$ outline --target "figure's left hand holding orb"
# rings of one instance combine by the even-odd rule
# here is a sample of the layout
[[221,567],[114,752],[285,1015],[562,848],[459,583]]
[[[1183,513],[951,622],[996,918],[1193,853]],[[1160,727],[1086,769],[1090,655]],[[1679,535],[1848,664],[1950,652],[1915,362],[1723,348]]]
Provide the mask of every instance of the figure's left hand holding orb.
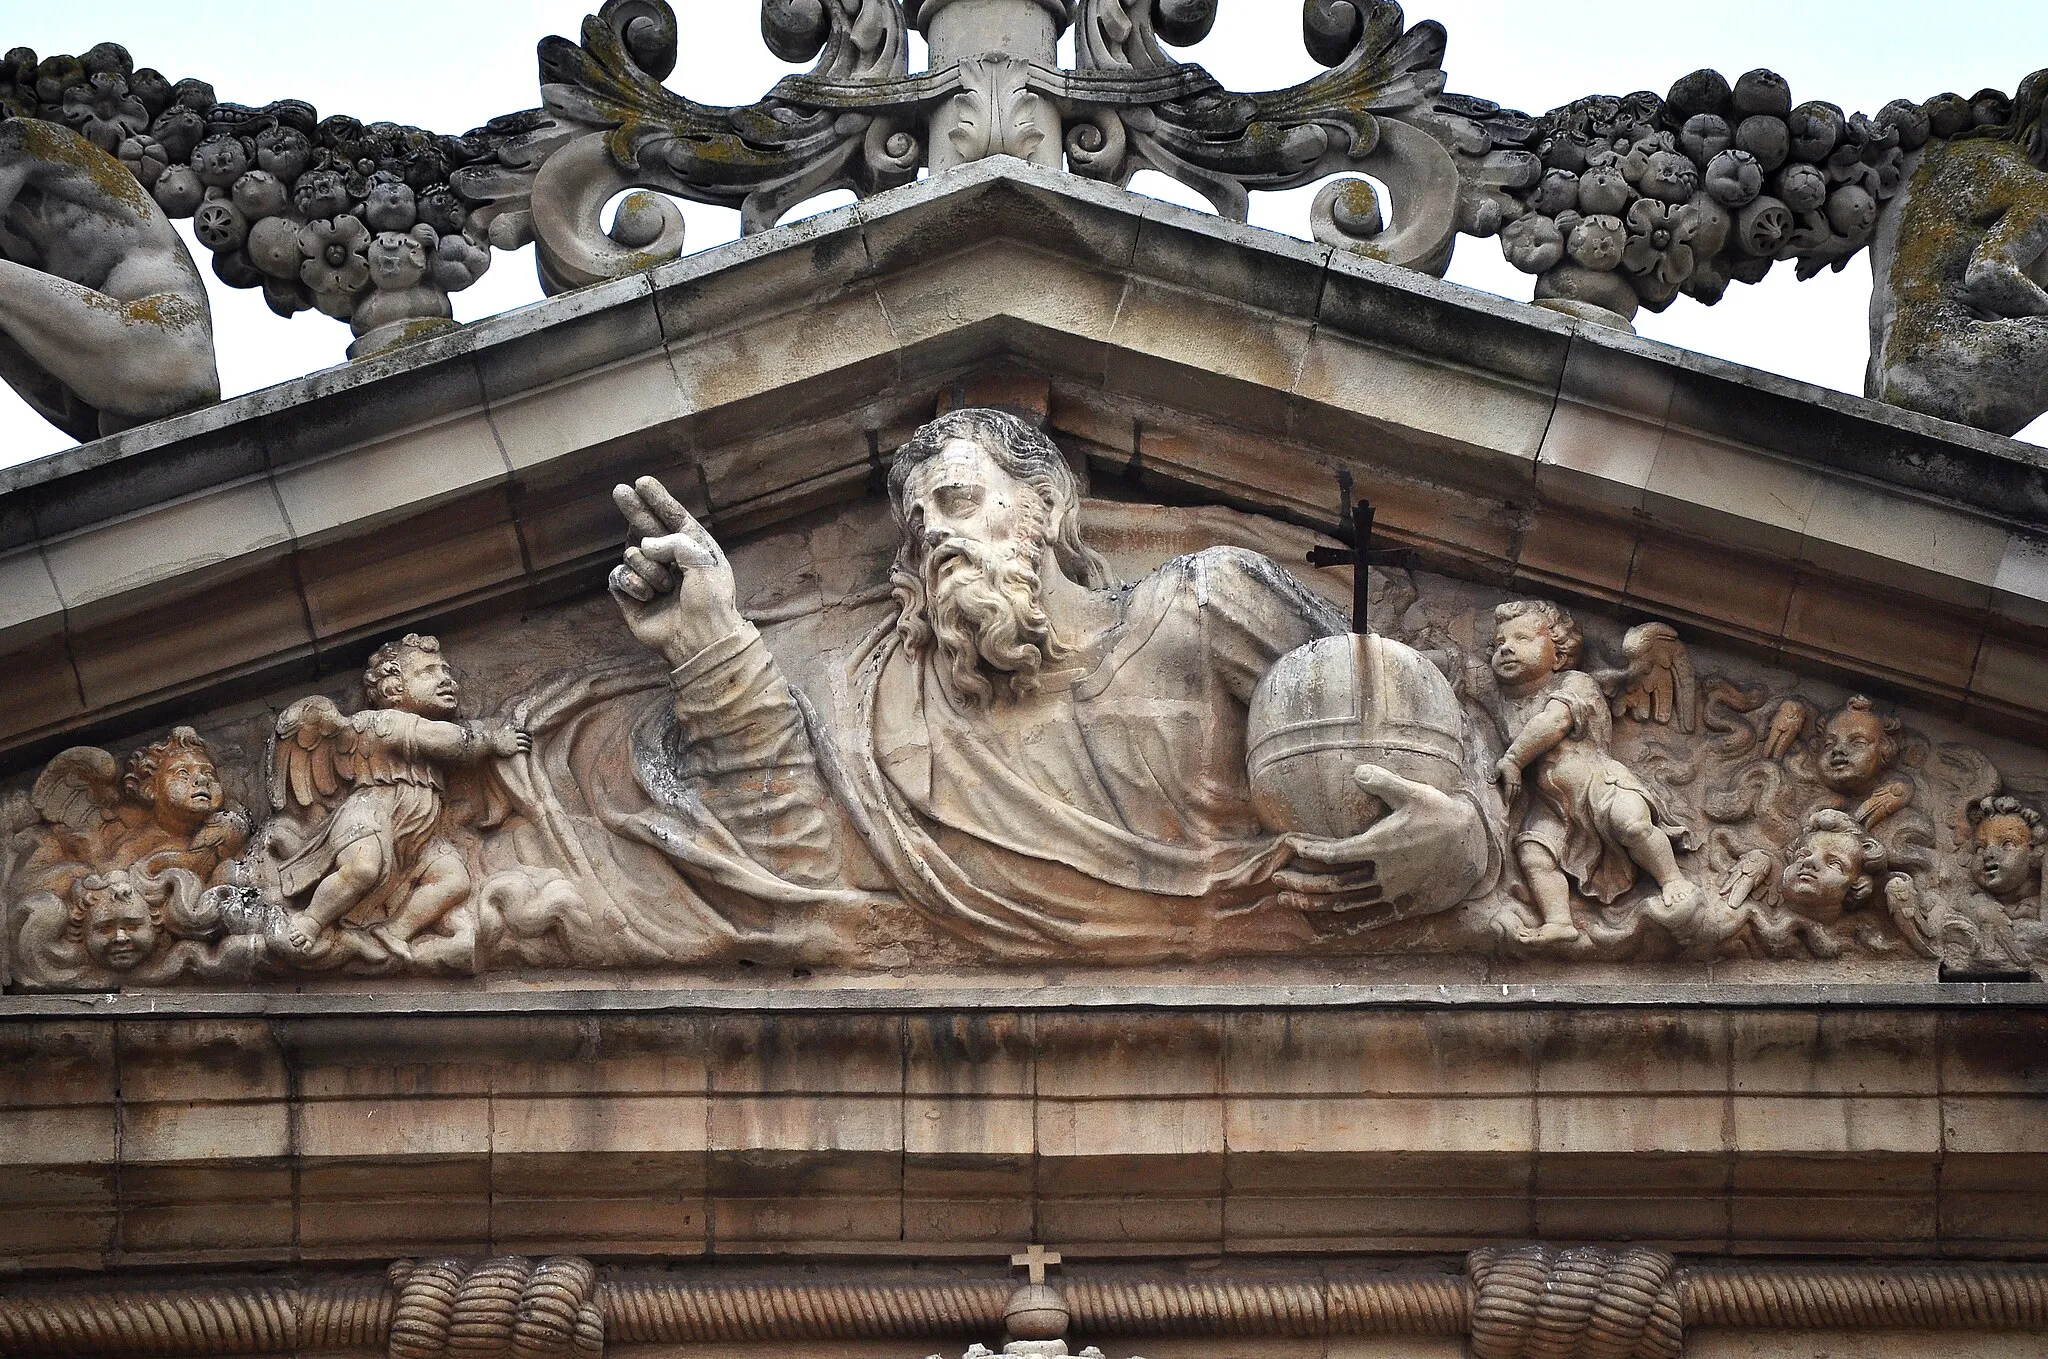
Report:
[[1337,633],[1284,654],[1260,681],[1247,708],[1247,772],[1261,822],[1284,837],[1295,858],[1275,880],[1303,909],[1336,910],[1383,904],[1399,917],[1447,909],[1477,890],[1489,866],[1489,836],[1466,762],[1464,717],[1454,690],[1441,671],[1411,648],[1385,637]]
[[1353,776],[1360,788],[1387,806],[1387,813],[1358,835],[1333,840],[1298,835],[1290,837],[1298,866],[1335,873],[1370,865],[1378,899],[1398,906],[1402,915],[1422,914],[1456,905],[1478,888],[1488,866],[1486,826],[1478,805],[1469,797],[1446,793],[1373,764],[1359,764]]

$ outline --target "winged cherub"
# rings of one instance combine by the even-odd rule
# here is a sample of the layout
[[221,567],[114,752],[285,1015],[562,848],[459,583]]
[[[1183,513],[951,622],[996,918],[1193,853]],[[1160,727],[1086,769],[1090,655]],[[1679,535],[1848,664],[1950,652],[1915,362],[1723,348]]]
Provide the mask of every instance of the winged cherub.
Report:
[[[1546,601],[1518,601],[1499,605],[1490,663],[1502,697],[1509,744],[1494,772],[1511,804],[1521,795],[1525,776],[1534,784],[1515,843],[1517,860],[1542,918],[1538,926],[1517,933],[1524,944],[1567,943],[1581,936],[1571,910],[1572,886],[1605,904],[1632,887],[1639,866],[1658,882],[1665,911],[1686,917],[1705,900],[1678,868],[1674,847],[1694,848],[1693,834],[1673,817],[1653,790],[1611,754],[1612,720],[1600,680],[1578,668],[1583,636],[1569,613]],[[1621,702],[1625,711],[1677,722],[1690,730],[1696,701],[1690,665],[1673,630],[1660,623],[1633,628],[1623,644],[1630,661]]]
[[65,895],[74,876],[143,866],[151,873],[175,866],[193,873],[202,883],[211,880],[224,862],[241,853],[251,827],[247,814],[226,796],[209,745],[190,727],[176,727],[163,739],[133,752],[124,764],[100,748],[75,746],[56,755],[38,778],[29,797],[48,837],[27,866],[49,889]]
[[444,807],[444,768],[516,756],[531,750],[529,734],[513,726],[454,721],[461,690],[436,638],[410,634],[375,651],[362,677],[367,708],[346,717],[324,696],[310,696],[290,706],[278,719],[271,771],[271,799],[277,810],[323,808],[346,787],[350,791],[309,840],[278,868],[282,896],[295,908],[287,922],[286,942],[301,955],[315,953],[327,932],[346,917],[369,921],[368,934],[401,959],[410,956],[410,941],[468,898],[472,882],[462,854],[440,836]]

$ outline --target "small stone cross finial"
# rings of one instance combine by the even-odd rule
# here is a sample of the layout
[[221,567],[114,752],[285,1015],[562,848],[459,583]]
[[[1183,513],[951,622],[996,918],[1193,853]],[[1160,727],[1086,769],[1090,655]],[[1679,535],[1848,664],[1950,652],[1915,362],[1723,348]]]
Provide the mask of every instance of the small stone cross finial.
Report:
[[1010,1262],[1014,1268],[1024,1268],[1028,1270],[1028,1276],[1030,1284],[1041,1285],[1045,1283],[1047,1269],[1062,1264],[1062,1256],[1055,1252],[1049,1252],[1040,1244],[1033,1242],[1025,1252],[1013,1255]]

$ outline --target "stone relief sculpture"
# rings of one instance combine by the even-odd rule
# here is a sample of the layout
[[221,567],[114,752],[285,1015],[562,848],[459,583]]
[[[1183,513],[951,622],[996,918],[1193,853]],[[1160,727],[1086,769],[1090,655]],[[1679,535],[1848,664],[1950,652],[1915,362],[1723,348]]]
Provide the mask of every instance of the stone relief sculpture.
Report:
[[[1545,601],[1516,601],[1498,606],[1491,659],[1508,746],[1493,771],[1510,803],[1523,811],[1514,847],[1524,882],[1542,920],[1516,937],[1525,944],[1569,943],[1581,935],[1570,908],[1573,890],[1606,904],[1633,886],[1639,868],[1653,875],[1661,895],[1658,909],[1676,919],[1699,910],[1701,893],[1679,870],[1674,850],[1697,848],[1695,835],[1672,815],[1660,795],[1610,754],[1612,738],[1607,698],[1591,675],[1577,668],[1583,637],[1569,614]],[[1684,710],[1692,707],[1690,663],[1671,628],[1653,623],[1630,632],[1627,644],[1642,693],[1654,688],[1675,695]]]
[[[1538,303],[1617,327],[1684,294],[1707,304],[1789,260],[1804,278],[1871,248],[1876,279],[1868,396],[2008,434],[2048,408],[2048,370],[2035,329],[2048,307],[2036,268],[2048,243],[2048,156],[2040,128],[2048,71],[2029,76],[2016,92],[1892,101],[1872,117],[1794,96],[1777,73],[1695,71],[1661,95],[1591,96],[1535,117],[1445,89],[1446,30],[1434,21],[1410,25],[1394,0],[1312,0],[1302,8],[1304,41],[1324,72],[1283,90],[1240,95],[1168,51],[1206,38],[1220,0],[810,0],[762,0],[762,34],[780,58],[816,63],[747,106],[706,106],[668,89],[681,29],[664,0],[607,0],[574,42],[552,36],[539,43],[541,108],[500,116],[461,136],[330,115],[291,99],[257,108],[219,101],[203,80],[170,81],[109,42],[75,58],[14,49],[0,64],[0,101],[24,135],[86,148],[11,154],[18,164],[97,166],[63,182],[98,185],[101,224],[51,223],[66,258],[99,259],[88,242],[116,229],[164,256],[159,279],[121,278],[118,301],[165,300],[90,341],[100,354],[153,342],[180,362],[104,409],[115,426],[211,400],[205,313],[170,304],[196,296],[161,215],[189,219],[225,283],[259,289],[281,316],[315,308],[353,326],[352,357],[371,354],[452,326],[449,294],[475,283],[497,251],[535,243],[542,283],[553,292],[639,271],[680,254],[684,221],[666,194],[737,209],[746,233],[769,229],[799,202],[836,189],[865,196],[959,164],[1003,153],[1121,186],[1148,168],[1183,181],[1230,218],[1246,219],[1250,193],[1326,181],[1310,213],[1318,241],[1441,275],[1460,234],[1499,237],[1508,260],[1535,277]],[[61,391],[95,377],[60,337],[84,333],[60,296],[16,326],[45,352],[24,381],[68,431],[94,428]],[[147,195],[127,191],[91,149],[118,158]],[[910,28],[927,38],[929,69],[908,71]],[[1061,69],[1056,46],[1068,25],[1076,30],[1073,69]],[[1392,189],[1391,210],[1365,175]]]
[[[2041,761],[1823,686],[1733,659],[1701,660],[1667,623],[1631,626],[1455,581],[1382,571],[1368,582],[1378,633],[1354,633],[1335,602],[1351,585],[1290,573],[1313,539],[1271,521],[1088,501],[1060,449],[1015,415],[967,408],[929,422],[894,457],[883,506],[852,506],[803,533],[728,550],[656,479],[616,490],[630,536],[602,600],[520,623],[518,637],[461,644],[486,669],[489,717],[470,718],[440,642],[408,634],[372,654],[351,715],[343,688],[299,696],[206,737],[183,727],[125,758],[84,746],[63,753],[6,801],[5,925],[19,982],[59,990],[318,975],[461,975],[501,968],[869,968],[1192,964],[1260,953],[1321,961],[1368,955],[1676,964],[1838,962],[1973,975],[2015,975],[2040,961]],[[256,826],[232,788],[260,789],[272,815]]]
[[[871,882],[910,906],[936,945],[998,958],[1091,957],[1103,962],[1203,956],[1312,940],[1311,916],[1384,905],[1402,914],[1451,908],[1494,870],[1498,832],[1475,785],[1447,792],[1380,767],[1352,766],[1385,813],[1345,835],[1316,835],[1260,824],[1246,783],[1246,707],[1264,673],[1293,648],[1344,631],[1339,617],[1269,560],[1226,548],[1179,559],[1136,584],[1117,584],[1078,531],[1079,498],[1063,456],[1041,435],[1008,414],[967,410],[939,418],[900,451],[888,484],[901,539],[889,573],[892,616],[873,628],[813,699],[800,697],[734,601],[731,570],[716,544],[658,484],[644,480],[620,499],[639,541],[611,577],[632,634],[670,667],[676,745],[671,756],[640,764],[643,785],[681,785],[691,819],[637,817],[628,830],[657,844],[706,895],[753,880],[782,901],[860,907],[834,883]],[[804,929],[831,928],[825,916],[807,911]]]
[[[443,837],[444,785],[455,769],[526,753],[531,739],[517,727],[455,722],[460,688],[435,638],[410,634],[374,652],[363,678],[366,708],[347,718],[323,695],[302,699],[279,716],[272,757],[271,798],[279,812],[316,814],[317,826],[276,868],[277,896],[293,907],[284,937],[291,948],[310,957],[342,946],[386,952],[410,960],[412,940],[468,900],[473,886],[464,858]],[[339,931],[343,920],[362,924],[359,930]]]
[[77,878],[94,870],[158,872],[175,867],[206,883],[243,851],[253,825],[248,813],[226,794],[210,747],[192,728],[178,727],[162,740],[134,752],[124,763],[98,747],[76,747],[62,752],[45,767],[29,794],[24,830],[35,843],[19,870],[23,881],[63,897]]
[[[101,145],[69,127],[30,118],[0,118],[0,376],[41,414],[73,437],[87,440],[219,399],[208,299],[191,258],[161,208]],[[71,102],[85,128],[104,141],[103,105],[111,102],[114,119],[128,115],[120,78],[101,72]]]

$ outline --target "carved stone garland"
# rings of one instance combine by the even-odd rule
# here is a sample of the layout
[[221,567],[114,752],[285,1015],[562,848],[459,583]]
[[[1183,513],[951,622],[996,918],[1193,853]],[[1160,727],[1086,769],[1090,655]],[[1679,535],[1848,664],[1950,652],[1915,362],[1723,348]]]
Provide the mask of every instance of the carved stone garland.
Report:
[[[281,315],[312,308],[349,322],[367,354],[450,325],[449,293],[468,287],[489,267],[491,251],[537,242],[542,282],[553,292],[647,268],[682,249],[683,218],[655,193],[625,199],[611,225],[599,214],[622,190],[642,188],[739,209],[744,231],[772,226],[799,202],[838,188],[864,195],[997,153],[1126,184],[1141,169],[1158,170],[1200,191],[1222,215],[1244,220],[1251,190],[1282,190],[1337,175],[1373,175],[1392,188],[1399,218],[1390,225],[1373,185],[1361,177],[1330,179],[1311,210],[1316,239],[1393,263],[1441,274],[1458,234],[1499,235],[1510,262],[1535,276],[1544,304],[1617,325],[1680,294],[1718,302],[1731,281],[1757,282],[1779,260],[1796,260],[1801,277],[1878,250],[1871,396],[2009,433],[2048,407],[2048,362],[2020,321],[2048,311],[2048,296],[2029,275],[2048,214],[2047,73],[2031,77],[2014,96],[1896,100],[1869,118],[1817,100],[1796,104],[1784,78],[1760,69],[1731,82],[1712,70],[1682,79],[1664,96],[1588,97],[1537,118],[1444,90],[1441,24],[1407,24],[1393,0],[1309,0],[1302,13],[1308,52],[1329,69],[1300,85],[1261,94],[1236,94],[1166,49],[1198,43],[1210,31],[1219,0],[762,0],[762,33],[776,55],[810,70],[736,108],[702,105],[661,84],[677,64],[678,22],[665,0],[611,0],[585,22],[579,43],[548,37],[539,45],[542,108],[493,119],[458,138],[392,124],[321,118],[300,101],[258,108],[218,102],[207,84],[136,69],[124,48],[107,43],[79,57],[10,52],[0,65],[0,104],[14,116],[61,121],[124,162],[170,216],[188,218],[228,284],[259,289]],[[908,70],[907,26],[928,38],[929,70]],[[1054,43],[1070,22],[1076,30],[1075,67],[1061,70]]]

